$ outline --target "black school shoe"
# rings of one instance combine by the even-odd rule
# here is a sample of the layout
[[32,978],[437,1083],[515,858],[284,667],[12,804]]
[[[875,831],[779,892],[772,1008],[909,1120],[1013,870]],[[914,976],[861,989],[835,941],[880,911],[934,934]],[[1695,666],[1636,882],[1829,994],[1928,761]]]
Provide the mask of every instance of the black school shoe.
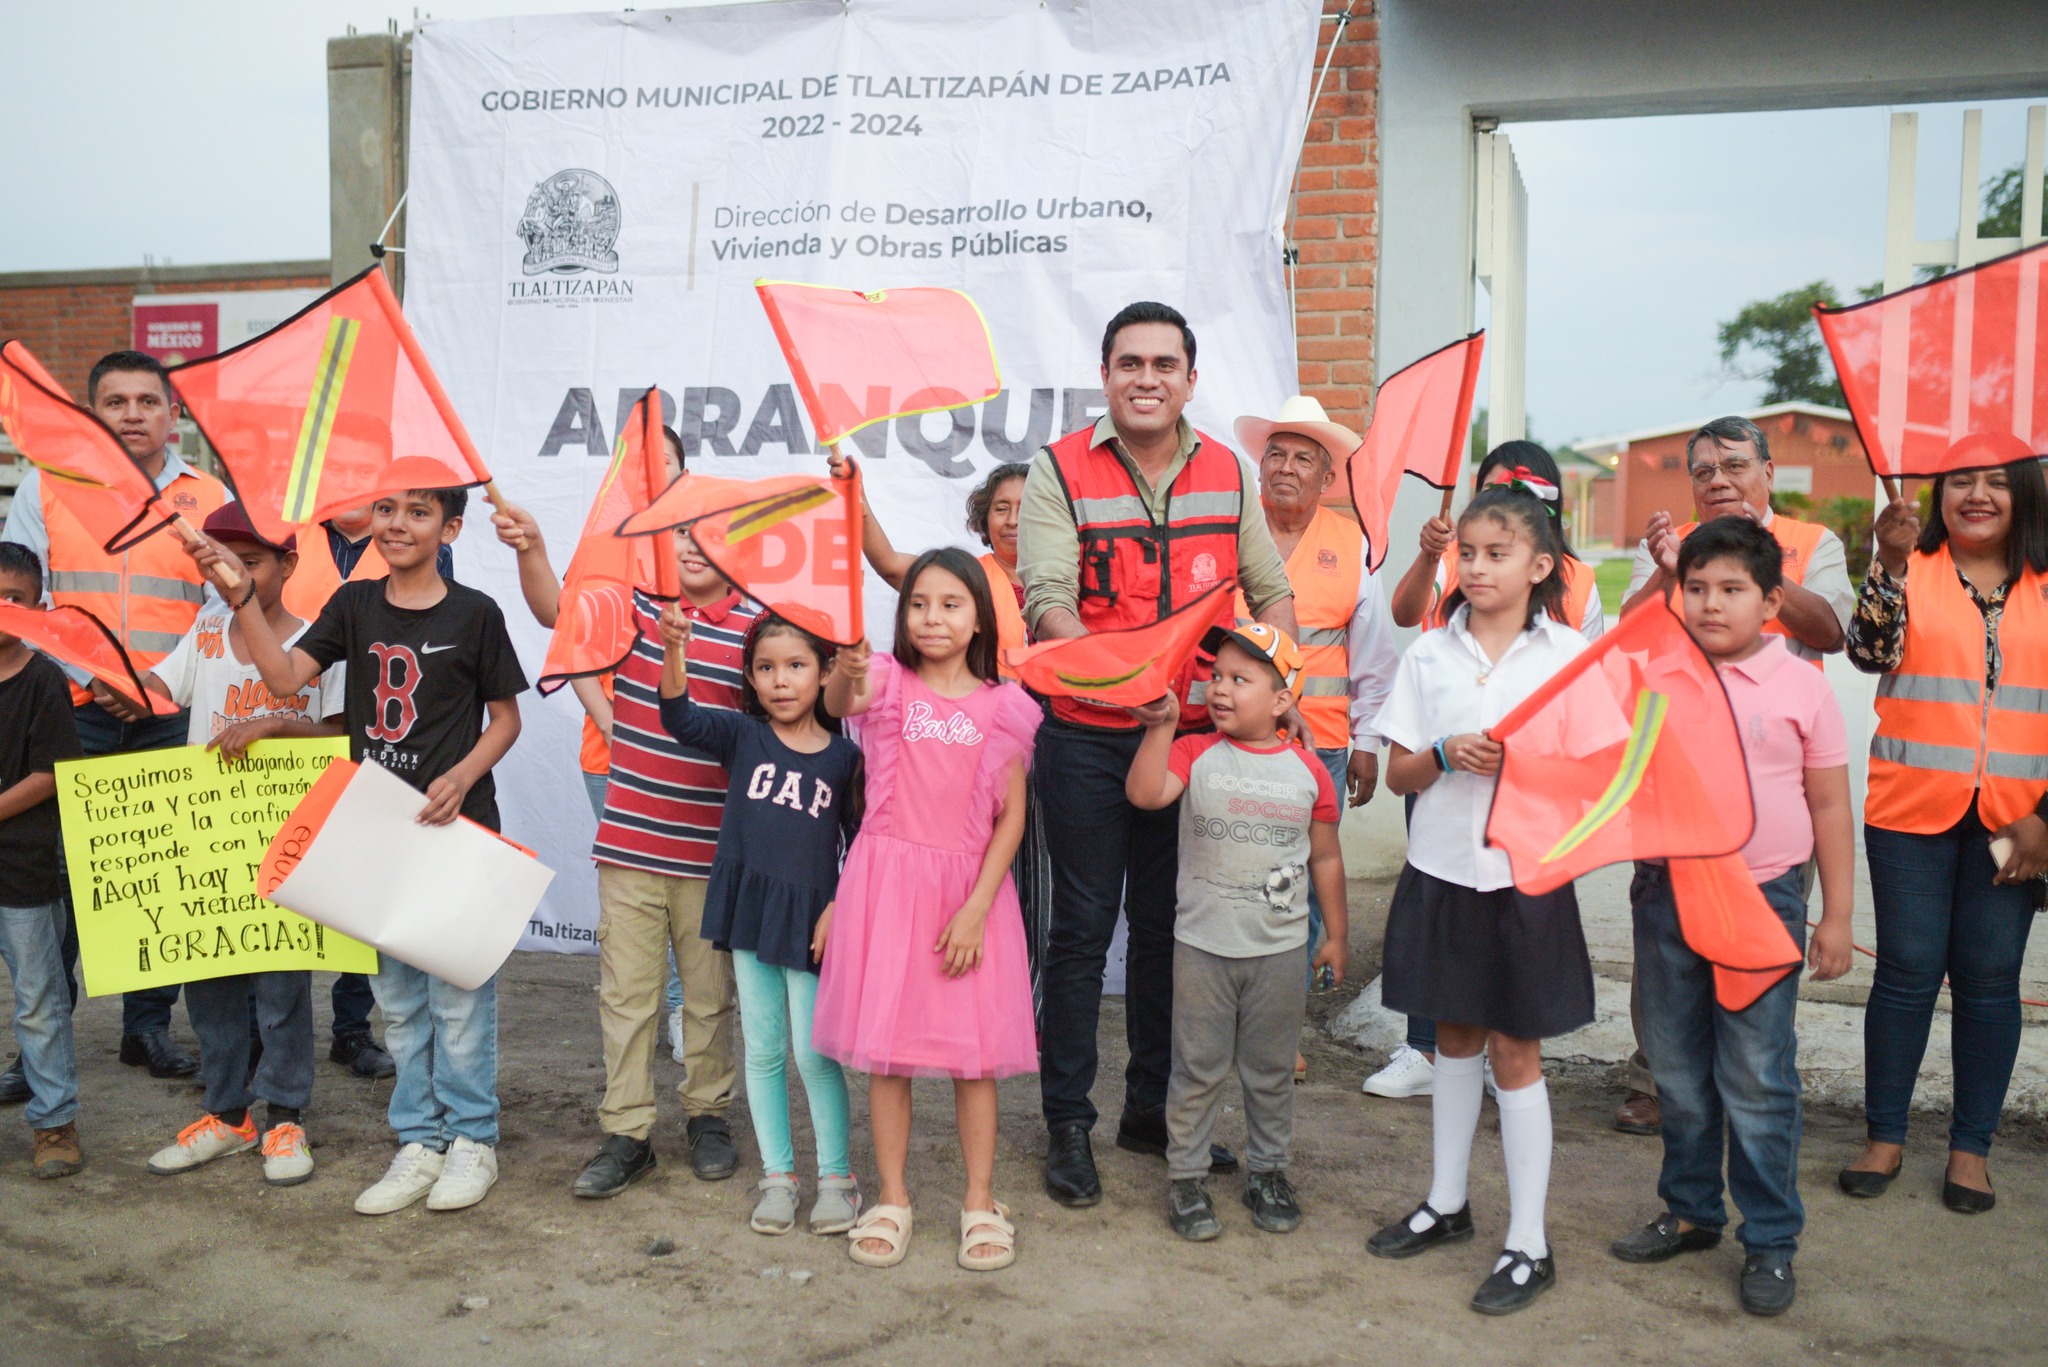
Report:
[[1753,1253],[1746,1257],[1739,1287],[1741,1307],[1750,1314],[1767,1317],[1782,1314],[1792,1306],[1796,1297],[1796,1280],[1793,1272],[1791,1252],[1782,1250]]
[[1667,1211],[1642,1228],[1611,1243],[1610,1249],[1615,1257],[1625,1262],[1641,1264],[1660,1263],[1682,1254],[1708,1250],[1718,1245],[1722,1237],[1721,1231],[1696,1227],[1681,1231],[1679,1217]]
[[389,1053],[376,1043],[373,1037],[366,1031],[349,1033],[333,1037],[329,1056],[330,1060],[346,1066],[356,1077],[375,1080],[394,1077],[396,1072],[395,1062]]
[[[1115,1143],[1119,1149],[1164,1159],[1168,1146],[1168,1135],[1163,1107],[1149,1111],[1136,1111],[1127,1107],[1121,1116]],[[1210,1150],[1211,1173],[1228,1173],[1237,1171],[1240,1165],[1236,1156],[1224,1146],[1212,1143]]]
[[1262,1230],[1277,1233],[1291,1232],[1299,1226],[1302,1216],[1295,1192],[1285,1172],[1277,1171],[1250,1174],[1243,1193],[1243,1202],[1251,1211],[1254,1224]]
[[1204,1179],[1176,1179],[1169,1184],[1169,1223],[1176,1234],[1187,1241],[1202,1242],[1216,1239],[1223,1232]]
[[[1436,1211],[1425,1201],[1409,1214],[1381,1229],[1367,1241],[1367,1250],[1374,1256],[1391,1259],[1402,1259],[1414,1256],[1438,1245],[1469,1240],[1475,1235],[1470,1203],[1447,1215]],[[1433,1223],[1419,1232],[1410,1228],[1415,1214],[1427,1213]]]
[[123,1035],[119,1049],[119,1061],[124,1065],[145,1067],[152,1078],[182,1078],[198,1073],[199,1059],[178,1045],[166,1030],[154,1030],[142,1035]]
[[1088,1126],[1070,1122],[1051,1131],[1044,1173],[1045,1188],[1048,1194],[1058,1204],[1071,1208],[1086,1208],[1098,1204],[1102,1197],[1102,1188],[1092,1153],[1092,1145]]
[[0,1104],[20,1104],[32,1099],[33,1094],[25,1076],[25,1066],[21,1057],[18,1053],[4,1072],[0,1072]]
[[689,1148],[692,1171],[699,1180],[712,1181],[730,1178],[737,1169],[738,1159],[729,1124],[723,1116],[701,1115],[688,1119],[685,1132]]
[[657,1160],[650,1140],[638,1140],[622,1135],[611,1135],[605,1139],[598,1152],[587,1164],[572,1184],[572,1196],[588,1199],[607,1199],[622,1193],[631,1183],[656,1170]]
[[[1514,1313],[1525,1308],[1557,1282],[1554,1254],[1535,1259],[1515,1250],[1503,1249],[1501,1256],[1508,1260],[1486,1279],[1470,1302],[1472,1309],[1482,1314],[1501,1316]],[[1526,1268],[1526,1276],[1518,1282],[1515,1273]]]
[[1945,1179],[1941,1199],[1946,1208],[1959,1214],[1972,1215],[1985,1213],[1994,1208],[1996,1202],[1995,1193],[1967,1187]]

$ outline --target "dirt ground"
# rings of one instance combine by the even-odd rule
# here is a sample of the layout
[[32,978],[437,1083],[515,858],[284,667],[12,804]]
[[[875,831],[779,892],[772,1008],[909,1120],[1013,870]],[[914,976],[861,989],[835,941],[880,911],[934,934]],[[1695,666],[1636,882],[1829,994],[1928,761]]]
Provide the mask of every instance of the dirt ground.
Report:
[[[1363,1098],[1357,1084],[1376,1062],[1305,1029],[1312,1075],[1298,1095],[1295,1176],[1308,1218],[1292,1236],[1260,1234],[1238,1201],[1240,1178],[1215,1179],[1226,1236],[1203,1247],[1177,1241],[1163,1221],[1164,1166],[1111,1147],[1123,1052],[1120,1000],[1105,1003],[1098,1154],[1107,1195],[1095,1210],[1065,1211],[1042,1194],[1036,1082],[1004,1084],[997,1190],[1017,1211],[1020,1262],[1000,1275],[971,1275],[953,1265],[961,1170],[945,1084],[918,1083],[913,1177],[919,1220],[908,1262],[884,1273],[852,1265],[841,1238],[764,1238],[748,1231],[756,1153],[740,1106],[741,1175],[709,1185],[690,1176],[671,1094],[656,1136],[662,1169],[612,1202],[576,1202],[567,1187],[599,1139],[594,1116],[602,1087],[593,959],[517,955],[501,981],[502,1179],[483,1205],[463,1213],[356,1217],[350,1203],[388,1162],[387,1083],[362,1083],[325,1060],[325,979],[316,986],[323,1052],[309,1123],[320,1171],[306,1186],[269,1190],[253,1153],[170,1179],[147,1174],[146,1157],[198,1113],[199,1090],[118,1065],[118,1001],[90,1000],[78,1012],[87,1170],[62,1182],[33,1181],[19,1111],[0,1133],[0,1364],[347,1363],[948,1363],[1971,1363],[2048,1361],[2041,1264],[2048,1233],[2048,1150],[2037,1133],[2006,1137],[1995,1157],[1998,1210],[1970,1221],[1941,1208],[1939,1126],[1919,1120],[1905,1175],[1884,1200],[1852,1204],[1831,1180],[1861,1132],[1850,1114],[1810,1110],[1802,1159],[1809,1218],[1798,1306],[1780,1321],[1754,1321],[1735,1302],[1736,1246],[1652,1268],[1613,1261],[1606,1242],[1655,1214],[1659,1144],[1608,1130],[1615,1079],[1596,1072],[1552,1078],[1558,1136],[1548,1218],[1561,1284],[1528,1313],[1491,1321],[1466,1309],[1507,1224],[1496,1121],[1488,1107],[1472,1164],[1478,1241],[1401,1264],[1370,1259],[1362,1240],[1424,1194],[1430,1165],[1429,1103]],[[1354,988],[1373,974],[1385,887],[1354,884]],[[856,1085],[856,1169],[872,1183],[861,1086]],[[1313,1000],[1318,1021],[1349,999],[1343,988]],[[672,1088],[681,1070],[662,1054],[657,1079]],[[1241,1143],[1241,1116],[1231,1113],[1219,1137]],[[809,1141],[798,1103],[799,1153]]]

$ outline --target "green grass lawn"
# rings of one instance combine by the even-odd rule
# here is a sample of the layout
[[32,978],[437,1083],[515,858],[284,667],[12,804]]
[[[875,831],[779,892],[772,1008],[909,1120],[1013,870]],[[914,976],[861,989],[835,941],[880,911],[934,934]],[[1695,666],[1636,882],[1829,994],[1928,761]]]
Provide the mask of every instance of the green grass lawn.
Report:
[[1603,612],[1610,625],[1618,618],[1630,576],[1632,557],[1628,555],[1619,555],[1600,562],[1595,566],[1596,582],[1601,596]]

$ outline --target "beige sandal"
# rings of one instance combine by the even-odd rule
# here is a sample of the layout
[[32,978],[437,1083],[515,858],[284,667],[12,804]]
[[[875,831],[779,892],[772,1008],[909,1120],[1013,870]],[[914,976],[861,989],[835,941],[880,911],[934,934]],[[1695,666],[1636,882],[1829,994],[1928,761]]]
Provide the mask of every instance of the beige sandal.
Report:
[[[1015,1260],[1015,1227],[1008,1218],[1011,1210],[1000,1202],[995,1202],[993,1211],[961,1211],[961,1237],[957,1258],[958,1266],[971,1271],[994,1271],[1010,1266]],[[991,1255],[971,1255],[970,1249],[994,1245],[1001,1251]]]
[[[908,1206],[882,1204],[871,1207],[863,1213],[847,1232],[850,1257],[859,1265],[876,1268],[894,1267],[905,1259],[912,1226],[912,1212]],[[861,1241],[870,1239],[882,1241],[889,1245],[887,1252],[878,1254],[861,1248]]]

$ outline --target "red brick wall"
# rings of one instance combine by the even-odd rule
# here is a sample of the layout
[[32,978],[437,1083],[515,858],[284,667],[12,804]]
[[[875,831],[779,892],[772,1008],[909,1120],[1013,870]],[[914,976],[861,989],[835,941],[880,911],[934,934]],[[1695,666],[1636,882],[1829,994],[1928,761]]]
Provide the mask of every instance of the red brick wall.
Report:
[[[1323,90],[1309,120],[1298,179],[1293,236],[1300,252],[1295,275],[1299,382],[1302,392],[1319,398],[1332,420],[1361,431],[1372,386],[1378,232],[1379,149],[1377,131],[1379,61],[1376,5],[1354,1],[1351,20],[1331,61]],[[1326,21],[1319,38],[1315,70],[1321,70],[1337,25]]]

